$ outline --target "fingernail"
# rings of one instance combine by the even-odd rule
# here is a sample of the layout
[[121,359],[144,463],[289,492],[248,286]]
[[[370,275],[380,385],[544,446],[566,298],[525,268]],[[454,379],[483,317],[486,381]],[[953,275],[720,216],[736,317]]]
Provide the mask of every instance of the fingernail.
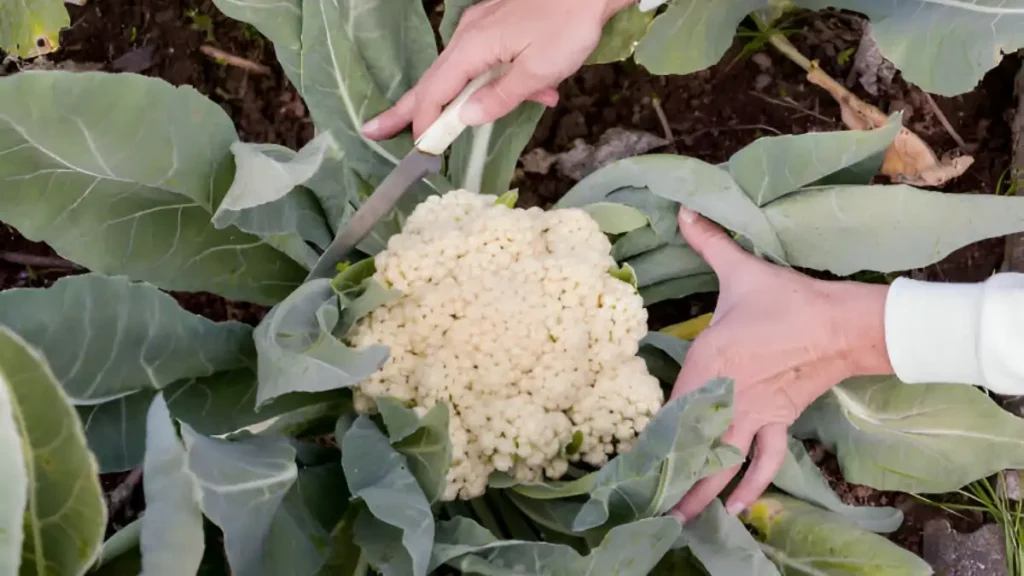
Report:
[[691,223],[695,222],[698,214],[684,206],[680,206],[679,216],[682,221],[686,223]]
[[469,126],[477,126],[485,123],[485,118],[483,110],[477,102],[469,101],[464,104],[460,110],[459,115],[461,122]]
[[744,504],[738,502],[734,502],[727,506],[727,513],[731,516],[736,516],[743,512],[745,508]]
[[686,524],[686,519],[685,515],[678,511],[672,510],[669,515],[673,516],[680,524]]
[[372,134],[378,131],[380,124],[379,120],[375,118],[370,120],[363,125],[361,129],[364,134]]

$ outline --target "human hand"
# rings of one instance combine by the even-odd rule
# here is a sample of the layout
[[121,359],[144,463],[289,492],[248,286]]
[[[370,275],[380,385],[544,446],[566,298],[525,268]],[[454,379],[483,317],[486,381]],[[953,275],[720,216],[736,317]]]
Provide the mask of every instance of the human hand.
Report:
[[[682,236],[713,268],[721,283],[719,297],[710,326],[693,341],[670,397],[674,398],[695,390],[714,377],[726,377],[734,379],[734,420],[722,439],[747,455],[756,439],[756,451],[748,470],[728,499],[726,508],[733,516],[742,511],[765,491],[783,464],[788,447],[787,429],[816,398],[846,378],[861,375],[892,373],[885,342],[884,313],[888,286],[816,280],[789,268],[773,265],[742,250],[725,232],[706,219],[684,208],[678,216]],[[729,484],[739,471],[739,465],[699,481],[670,513],[682,522],[695,517]]]
[[533,100],[553,108],[558,102],[557,85],[579,69],[597,46],[605,23],[619,10],[635,2],[631,0],[487,0],[471,7],[465,11],[449,44],[413,88],[391,108],[365,124],[362,129],[365,136],[374,140],[390,139],[412,122],[414,137],[419,137],[439,116],[444,106],[453,100],[471,80],[502,63],[511,63],[504,75],[478,91],[462,108],[460,118],[465,125],[474,126],[488,123],[509,113],[525,100]]

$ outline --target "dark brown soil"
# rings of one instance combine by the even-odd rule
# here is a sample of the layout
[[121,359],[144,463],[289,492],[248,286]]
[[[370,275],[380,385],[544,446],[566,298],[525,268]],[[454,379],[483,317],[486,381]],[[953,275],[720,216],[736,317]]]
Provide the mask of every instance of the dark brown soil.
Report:
[[980,512],[962,511],[952,515],[934,503],[966,504],[965,498],[958,494],[941,495],[937,497],[928,497],[929,501],[908,494],[895,492],[881,492],[866,486],[851,484],[843,480],[838,461],[835,456],[826,452],[823,446],[815,442],[805,442],[811,457],[819,466],[832,488],[845,504],[863,506],[894,507],[904,512],[904,524],[895,532],[888,535],[889,539],[918,555],[922,554],[922,538],[924,526],[932,519],[946,518],[955,529],[963,533],[970,533],[980,528],[984,520]]
[[[805,81],[802,70],[769,48],[752,57],[734,61],[743,46],[739,40],[718,66],[686,77],[653,77],[632,63],[587,67],[560,86],[561,104],[545,114],[527,150],[540,147],[553,154],[569,149],[578,138],[593,144],[609,127],[626,127],[664,134],[652,98],[660,102],[675,140],[664,150],[719,163],[760,136],[842,129],[837,104],[823,91]],[[313,136],[313,127],[303,103],[277,66],[272,46],[251,28],[224,17],[208,0],[93,0],[84,7],[68,5],[73,25],[62,37],[63,48],[48,64],[70,68],[133,72],[160,77],[176,85],[189,84],[219,104],[233,117],[242,139],[299,148]],[[1008,169],[1011,137],[1006,113],[1013,108],[1013,75],[1020,62],[1008,57],[974,92],[955,98],[935,98],[940,108],[966,142],[976,161],[966,175],[944,187],[949,192],[994,194],[1001,175]],[[824,70],[837,79],[845,79],[852,63],[846,57],[860,40],[861,22],[842,12],[808,16],[791,25],[803,31],[790,39],[807,57],[818,59]],[[922,525],[933,515],[946,515],[957,528],[972,530],[980,519],[954,517],[903,495],[883,493],[843,482],[834,458],[822,456],[821,467],[844,502],[898,506],[906,512],[907,522],[892,540],[920,554]],[[858,85],[853,91],[886,111],[904,110],[904,121],[941,155],[957,150],[953,139],[943,128],[921,94],[898,77],[881,97],[869,97]],[[31,267],[4,261],[4,254],[54,257],[48,246],[27,241],[10,228],[0,226],[0,289],[45,286],[74,271],[64,268]],[[943,281],[978,281],[994,273],[1003,258],[1001,239],[968,246],[916,276]],[[259,307],[230,302],[209,294],[172,294],[185,308],[218,321],[235,319],[256,325],[266,311]],[[519,170],[516,181],[523,205],[550,205],[575,183],[554,174],[529,174]],[[651,326],[657,328],[714,310],[714,295],[701,295],[652,307]],[[271,74],[262,75],[218,62],[200,51],[205,44],[271,68]],[[140,489],[112,522],[112,527],[129,523],[142,508]],[[107,492],[123,481],[124,473],[103,478]],[[427,0],[435,25],[441,17],[434,0]],[[9,63],[0,73],[13,73],[17,68]]]

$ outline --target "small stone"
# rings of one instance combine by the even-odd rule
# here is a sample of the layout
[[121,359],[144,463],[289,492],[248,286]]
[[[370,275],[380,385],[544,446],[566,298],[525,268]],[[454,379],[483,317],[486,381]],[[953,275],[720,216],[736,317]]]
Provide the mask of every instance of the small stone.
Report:
[[1006,470],[998,476],[997,493],[999,497],[1016,502],[1022,500],[1021,491],[1021,471],[1017,470]]
[[153,65],[154,51],[152,45],[132,50],[124,54],[115,60],[112,64],[113,69],[120,72],[139,73],[145,71]]
[[523,155],[521,159],[524,172],[529,173],[535,173],[544,175],[548,174],[550,167],[557,161],[557,156],[546,151],[545,149],[538,147]]
[[772,68],[772,62],[771,58],[767,53],[763,52],[759,52],[751,56],[751,60],[764,72],[769,72]]
[[557,166],[560,174],[577,182],[597,170],[613,162],[629,157],[641,155],[670,143],[663,138],[640,130],[629,130],[618,127],[614,127],[602,134],[595,147],[580,139],[575,142],[573,148],[557,156]]
[[765,73],[761,73],[756,76],[755,81],[755,89],[759,91],[763,90],[769,86],[772,82],[772,75]]
[[961,534],[954,531],[946,519],[931,520],[925,525],[923,533],[923,557],[932,567],[936,576],[1007,576],[1005,549],[1002,529],[997,524],[988,524],[970,534]]

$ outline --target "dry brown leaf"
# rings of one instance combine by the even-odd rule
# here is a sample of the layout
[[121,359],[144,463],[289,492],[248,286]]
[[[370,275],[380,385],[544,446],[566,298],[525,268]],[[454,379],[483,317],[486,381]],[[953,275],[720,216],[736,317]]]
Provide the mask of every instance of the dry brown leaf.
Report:
[[[942,161],[919,136],[903,126],[885,155],[880,172],[896,182],[919,186],[939,186],[962,175],[974,162],[973,157],[968,155]],[[812,63],[811,69],[807,76],[808,81],[825,89],[840,104],[843,123],[852,130],[868,130],[884,126],[889,118],[881,110],[859,98]]]

